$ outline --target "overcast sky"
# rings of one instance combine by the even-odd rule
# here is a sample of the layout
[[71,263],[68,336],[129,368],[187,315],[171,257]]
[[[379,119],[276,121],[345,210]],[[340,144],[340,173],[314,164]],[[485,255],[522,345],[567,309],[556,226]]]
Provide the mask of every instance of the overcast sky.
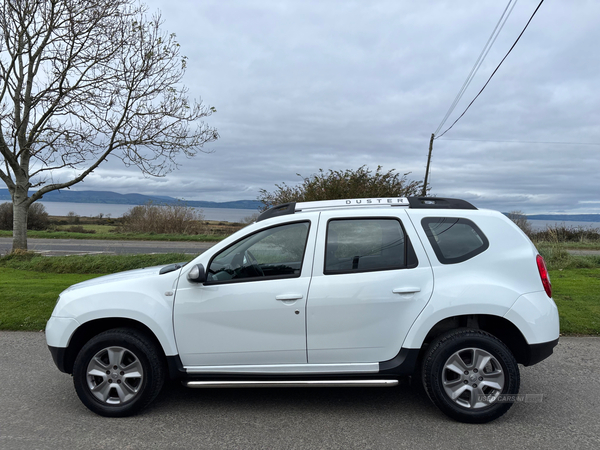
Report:
[[[363,165],[411,173],[410,179],[423,179],[430,135],[435,131],[466,78],[506,6],[506,0],[473,1],[329,0],[210,0],[146,1],[151,11],[161,10],[165,29],[176,34],[189,65],[184,81],[193,96],[218,110],[207,122],[218,129],[221,139],[205,148],[213,153],[180,160],[181,168],[164,178],[145,179],[135,168],[126,168],[110,161],[75,189],[168,195],[184,199],[223,201],[256,198],[261,187],[272,191],[277,183],[293,184],[320,169],[355,169]],[[465,116],[444,137],[435,141],[430,182],[435,195],[467,199],[477,206],[505,211],[600,213],[600,50],[600,2],[593,0],[546,0],[512,53]],[[445,126],[449,126],[472,100],[522,30],[539,0],[520,0],[467,92]],[[521,141],[525,143],[485,142],[481,141]]]

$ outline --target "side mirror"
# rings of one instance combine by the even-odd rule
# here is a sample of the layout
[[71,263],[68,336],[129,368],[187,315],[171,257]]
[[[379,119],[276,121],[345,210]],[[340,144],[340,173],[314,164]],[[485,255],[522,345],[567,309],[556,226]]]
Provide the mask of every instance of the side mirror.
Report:
[[206,281],[206,274],[204,266],[201,264],[197,264],[188,272],[187,277],[187,278],[190,282],[203,283]]

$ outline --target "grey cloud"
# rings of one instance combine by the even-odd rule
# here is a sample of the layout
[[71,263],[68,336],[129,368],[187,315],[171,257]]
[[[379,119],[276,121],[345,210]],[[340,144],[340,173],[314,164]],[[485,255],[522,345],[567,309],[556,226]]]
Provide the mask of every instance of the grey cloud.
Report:
[[[369,2],[347,1],[177,1],[152,0],[148,6],[161,9],[167,30],[175,32],[189,61],[186,81],[191,94],[216,107],[218,112],[207,120],[220,131],[221,139],[209,147],[215,153],[181,161],[181,168],[162,180],[146,179],[132,168],[125,170],[112,161],[77,189],[105,186],[113,190],[222,201],[256,197],[260,188],[273,189],[276,182],[297,183],[296,172],[306,176],[318,170],[356,168],[364,164],[411,173],[416,180],[424,176],[428,141],[458,91],[505,6],[505,2],[489,1]],[[600,88],[598,43],[600,6],[596,1],[546,2],[515,49],[477,102],[445,138],[600,143]],[[432,193],[469,199],[479,206],[503,210],[593,212],[599,211],[598,146],[555,145],[449,141],[442,138],[435,143],[432,170]],[[520,0],[475,80],[448,122],[447,127],[467,105],[506,52],[539,2],[532,0]]]

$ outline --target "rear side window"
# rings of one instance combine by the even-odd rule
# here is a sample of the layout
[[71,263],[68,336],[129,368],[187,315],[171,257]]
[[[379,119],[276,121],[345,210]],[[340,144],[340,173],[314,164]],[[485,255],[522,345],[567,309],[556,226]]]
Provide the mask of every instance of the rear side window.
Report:
[[422,225],[439,261],[444,264],[453,264],[463,262],[485,251],[489,246],[489,242],[481,230],[470,220],[463,218],[455,218],[431,217],[422,219]]
[[401,224],[397,219],[369,218],[367,219],[332,219],[328,224],[324,274],[332,274],[349,273],[401,269],[408,267],[415,267],[417,263],[414,251],[408,242]]

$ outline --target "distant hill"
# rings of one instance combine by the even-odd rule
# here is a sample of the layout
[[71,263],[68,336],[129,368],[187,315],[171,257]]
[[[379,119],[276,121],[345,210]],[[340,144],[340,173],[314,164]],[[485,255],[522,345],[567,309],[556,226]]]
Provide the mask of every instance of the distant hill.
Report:
[[[62,190],[49,192],[42,197],[44,202],[90,203],[141,205],[151,201],[156,203],[167,204],[182,202],[188,206],[202,208],[223,208],[257,210],[263,204],[256,200],[242,200],[226,202],[198,201],[191,201],[181,200],[167,196],[150,196],[136,193],[126,194],[121,194],[110,191],[83,191]],[[540,214],[536,215],[527,215],[528,220],[544,220],[560,222],[567,222],[571,221],[584,222],[600,222],[600,214]],[[0,202],[7,201],[12,201],[8,189],[0,189]]]
[[[175,198],[166,196],[149,196],[135,193],[129,194],[120,194],[109,191],[81,191],[61,190],[50,192],[44,195],[42,201],[47,202],[88,203],[120,204],[135,205],[141,205],[151,201],[155,203],[168,204],[182,202],[191,207],[208,208],[220,208],[243,209],[256,210],[263,204],[256,200],[242,200],[226,202],[198,201],[193,201],[179,200]],[[0,201],[12,201],[8,189],[0,189]]]

